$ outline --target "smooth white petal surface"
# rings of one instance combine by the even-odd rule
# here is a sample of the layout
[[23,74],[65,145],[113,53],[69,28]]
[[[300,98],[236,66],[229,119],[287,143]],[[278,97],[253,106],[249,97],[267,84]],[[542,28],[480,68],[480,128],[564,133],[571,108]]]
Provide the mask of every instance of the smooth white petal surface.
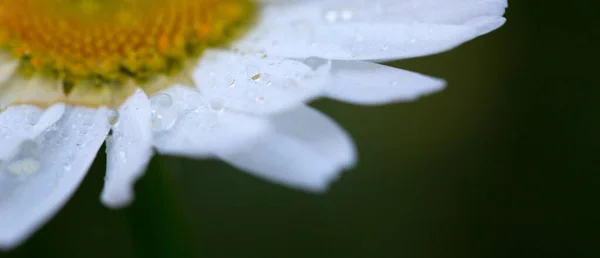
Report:
[[358,60],[384,60],[408,58],[438,53],[455,47],[478,36],[500,27],[506,21],[502,16],[507,5],[505,0],[376,0],[372,1],[360,0],[325,0],[321,1],[289,1],[277,4],[268,4],[261,14],[261,20],[256,28],[233,46],[239,49],[250,52],[256,52],[266,48],[268,55],[299,58],[314,56],[331,59]]
[[199,90],[207,99],[212,100],[224,101],[225,106],[233,110],[258,114],[266,114],[280,112],[322,95],[326,81],[329,77],[329,62],[317,63],[304,60],[300,61],[257,55],[245,55],[240,53],[212,50],[204,54],[193,76],[194,81]]
[[150,102],[146,94],[143,91],[139,90],[125,102],[119,110],[119,116],[118,121],[112,128],[112,135],[107,140],[107,168],[104,188],[101,195],[101,200],[106,206],[114,208],[119,208],[129,204],[134,200],[134,186],[136,181],[144,174],[146,167],[153,155],[152,144],[151,109]]
[[289,186],[311,191],[324,191],[343,169],[351,167],[355,161],[355,149],[352,141],[345,132],[328,117],[309,107],[300,107],[273,117],[274,130],[266,134],[252,145],[239,148],[237,152],[220,154],[219,157],[232,165],[259,177]]
[[442,90],[445,85],[444,81],[412,72],[374,63],[358,61],[332,61],[332,78],[327,90],[327,96],[331,98],[355,104],[365,104],[370,105],[387,104],[392,102],[407,101],[411,101],[416,99],[421,96],[433,93]]
[[173,127],[166,130],[154,132],[154,143],[158,152],[162,154],[177,155],[200,158],[213,156],[217,153],[228,153],[238,148],[251,143],[260,135],[267,131],[269,126],[268,122],[264,119],[236,112],[224,107],[222,102],[211,98],[207,98],[191,88],[180,86],[176,86],[162,92],[173,98],[173,106],[177,117]]
[[60,119],[64,112],[65,108],[64,104],[56,104],[44,111],[35,106],[23,105],[10,107],[0,113],[0,162],[6,159],[15,152],[16,148],[20,145],[22,141],[29,139],[33,139],[39,135],[44,131],[56,123]]
[[21,242],[55,214],[67,201],[77,188],[92,163],[110,128],[106,115],[107,109],[101,108],[97,110],[81,107],[74,107],[67,110],[54,129],[46,131],[35,139],[22,142],[19,151],[9,160],[2,163],[0,169],[0,248],[5,249],[13,247]]
[[333,120],[316,109],[304,105],[297,108],[281,114],[276,115],[271,118],[274,128],[278,132],[289,136],[295,138],[330,160],[338,166],[342,168],[350,168],[354,166],[356,161],[356,149],[352,140],[348,133]]

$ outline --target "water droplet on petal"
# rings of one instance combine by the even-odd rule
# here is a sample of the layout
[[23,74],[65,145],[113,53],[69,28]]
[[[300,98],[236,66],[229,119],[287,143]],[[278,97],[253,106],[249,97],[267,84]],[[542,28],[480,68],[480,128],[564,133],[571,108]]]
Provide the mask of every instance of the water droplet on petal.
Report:
[[261,80],[261,74],[259,73],[251,77],[251,80],[255,82],[257,82]]
[[164,131],[171,129],[177,120],[178,118],[178,110],[174,107],[172,98],[170,95],[163,93],[159,93],[154,95],[150,98],[151,106],[151,111],[152,127],[153,131],[157,132]]
[[270,84],[272,80],[272,76],[271,75],[267,73],[263,73],[260,78],[259,82],[263,84]]
[[224,108],[224,100],[220,98],[216,98],[216,99],[211,100],[210,104],[210,108],[215,111],[222,111]]
[[354,15],[352,11],[350,10],[343,10],[341,13],[341,19],[345,21],[350,21],[353,17]]
[[35,125],[37,123],[39,119],[39,115],[37,113],[33,112],[26,112],[26,118],[27,122],[31,125]]
[[260,69],[258,67],[251,65],[250,65],[246,67],[246,73],[249,78],[253,78],[257,76],[260,76]]
[[119,112],[115,110],[109,110],[107,114],[107,119],[108,121],[111,125],[115,125],[117,123],[119,116]]
[[173,104],[173,100],[171,96],[167,94],[163,93],[157,93],[150,98],[152,108],[153,107],[164,108],[168,108],[172,106]]
[[327,21],[332,23],[337,21],[338,17],[338,15],[336,11],[332,10],[327,10],[329,11],[326,11],[324,16]]

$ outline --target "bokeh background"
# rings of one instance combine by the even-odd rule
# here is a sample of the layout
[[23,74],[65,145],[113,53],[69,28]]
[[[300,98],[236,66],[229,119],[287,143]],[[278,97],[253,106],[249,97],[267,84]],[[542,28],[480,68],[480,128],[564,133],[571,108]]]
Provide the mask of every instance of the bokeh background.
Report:
[[512,0],[507,13],[508,23],[501,29],[445,54],[393,63],[395,66],[447,79],[449,86],[445,91],[415,102],[377,107],[360,107],[321,99],[313,105],[335,119],[353,135],[360,152],[360,162],[356,168],[345,173],[325,195],[314,195],[276,185],[246,174],[218,161],[160,157],[154,159],[147,174],[137,185],[137,199],[132,207],[116,211],[107,209],[99,203],[106,158],[102,151],[80,189],[62,211],[25,244],[8,253],[0,253],[1,257],[376,257],[600,257],[599,167],[600,141],[600,88],[595,76],[600,72],[598,62],[598,3],[587,1]]

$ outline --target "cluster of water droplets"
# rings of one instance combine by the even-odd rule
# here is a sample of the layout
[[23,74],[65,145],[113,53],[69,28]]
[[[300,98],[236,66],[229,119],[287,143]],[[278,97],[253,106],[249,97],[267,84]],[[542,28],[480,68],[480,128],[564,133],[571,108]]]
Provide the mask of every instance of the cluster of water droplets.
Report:
[[322,11],[322,16],[324,20],[330,23],[361,21],[368,21],[371,17],[376,16],[380,17],[386,15],[392,10],[397,9],[393,7],[395,4],[390,1],[383,2],[379,0],[348,0],[343,2],[343,4],[335,3],[324,7]]
[[[26,179],[35,174],[42,169],[54,175],[43,175],[46,177],[50,176],[57,179],[70,170],[80,157],[83,147],[84,149],[93,137],[88,134],[92,133],[97,125],[95,121],[96,110],[87,108],[85,112],[77,112],[66,114],[59,120],[50,122],[46,119],[41,119],[41,112],[25,112],[21,119],[13,120],[14,123],[24,123],[28,126],[13,126],[16,128],[20,128],[19,132],[12,132],[7,128],[2,135],[2,139],[9,137],[21,137],[18,139],[11,139],[19,142],[17,146],[13,145],[5,160],[0,160],[0,168],[1,174],[5,175],[9,174],[20,180]],[[108,128],[108,123],[105,127],[106,131]]]

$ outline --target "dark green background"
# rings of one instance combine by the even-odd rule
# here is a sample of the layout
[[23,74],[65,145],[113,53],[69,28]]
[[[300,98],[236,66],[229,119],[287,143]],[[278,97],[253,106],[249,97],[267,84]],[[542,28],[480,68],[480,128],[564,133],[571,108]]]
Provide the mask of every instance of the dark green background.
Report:
[[147,174],[137,186],[138,198],[133,206],[119,211],[108,210],[99,203],[99,196],[103,183],[105,156],[101,154],[77,194],[56,217],[21,247],[0,257],[161,257],[464,257],[600,257],[599,169],[600,147],[598,37],[600,8],[587,1],[512,0],[507,13],[508,23],[501,29],[445,54],[394,63],[399,67],[443,78],[450,83],[445,91],[412,103],[373,107],[360,107],[327,100],[317,101],[314,105],[334,118],[352,134],[360,150],[360,163],[356,169],[346,172],[326,195],[312,195],[262,181],[217,161],[200,161],[166,157],[155,157]]

